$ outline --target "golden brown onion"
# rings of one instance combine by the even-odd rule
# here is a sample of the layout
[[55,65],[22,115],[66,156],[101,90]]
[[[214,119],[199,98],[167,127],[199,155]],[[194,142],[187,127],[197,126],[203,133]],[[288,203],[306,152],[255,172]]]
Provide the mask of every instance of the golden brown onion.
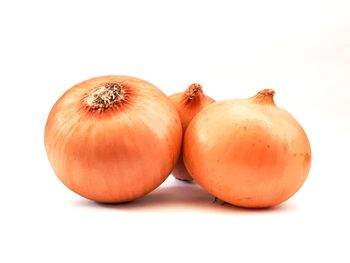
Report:
[[[184,92],[174,94],[169,97],[175,106],[177,110],[180,117],[184,133],[186,129],[193,117],[205,107],[214,102],[216,102],[213,99],[205,95],[203,92],[202,86],[198,83],[194,83],[187,88]],[[181,153],[179,159],[172,173],[174,177],[181,180],[190,181],[192,180],[192,178],[187,171],[183,162],[182,155]]]
[[91,79],[78,84],[69,89],[56,103],[49,114],[45,130],[45,144],[48,158],[58,178],[69,188],[80,195],[89,199],[101,202],[123,202],[133,200],[150,192],[162,183],[171,172],[179,156],[182,137],[181,123],[175,108],[170,101],[158,88],[147,82],[136,78],[125,76],[106,76]]
[[256,96],[248,99],[223,101],[212,104],[199,113],[191,122],[184,137],[183,148],[184,161],[188,170],[194,179],[209,192],[222,200],[237,206],[257,208],[275,206],[288,199],[302,186],[309,172],[311,161],[311,151],[308,139],[303,129],[291,114],[275,105],[273,98],[275,92],[270,89],[260,91]]

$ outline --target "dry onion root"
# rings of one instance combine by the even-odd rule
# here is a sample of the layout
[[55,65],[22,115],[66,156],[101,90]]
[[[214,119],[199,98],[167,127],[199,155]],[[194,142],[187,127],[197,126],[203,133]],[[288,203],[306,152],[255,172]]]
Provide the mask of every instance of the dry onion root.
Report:
[[[216,102],[213,99],[205,95],[203,92],[202,86],[198,83],[194,83],[189,86],[184,92],[174,94],[169,97],[175,106],[180,117],[184,134],[187,127],[194,116],[204,108],[214,102]],[[186,169],[183,162],[182,155],[181,153],[179,159],[172,173],[174,177],[180,180],[189,181],[193,180]]]
[[124,76],[106,76],[91,79],[78,84],[69,89],[56,103],[49,114],[45,129],[45,145],[49,161],[59,179],[71,190],[86,198],[101,202],[124,202],[136,199],[152,191],[166,179],[172,170],[179,156],[182,137],[182,129],[180,120],[175,108],[167,97],[158,88],[147,82],[136,78]]
[[275,92],[269,88],[261,91],[253,98],[238,100],[230,100],[214,103],[198,113],[187,128],[183,144],[183,156],[185,164],[192,177],[204,188],[210,193],[224,201],[237,206],[252,208],[259,208],[275,206],[290,198],[301,187],[308,175],[311,162],[311,151],[308,139],[303,129],[290,113],[276,106],[273,99]]

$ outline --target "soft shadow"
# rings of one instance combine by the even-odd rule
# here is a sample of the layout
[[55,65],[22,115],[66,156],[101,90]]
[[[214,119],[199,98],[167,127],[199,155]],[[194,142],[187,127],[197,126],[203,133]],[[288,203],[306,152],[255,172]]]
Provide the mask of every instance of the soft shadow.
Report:
[[177,180],[174,179],[171,183],[160,187],[147,195],[134,201],[117,204],[111,204],[99,203],[83,199],[75,199],[72,204],[75,206],[90,208],[98,208],[113,209],[121,211],[144,212],[161,211],[159,210],[181,212],[190,210],[193,211],[197,210],[200,211],[215,212],[236,213],[247,214],[274,213],[288,211],[296,209],[291,204],[283,204],[275,207],[269,208],[248,209],[234,206],[217,199],[208,193],[195,183],[190,183]]

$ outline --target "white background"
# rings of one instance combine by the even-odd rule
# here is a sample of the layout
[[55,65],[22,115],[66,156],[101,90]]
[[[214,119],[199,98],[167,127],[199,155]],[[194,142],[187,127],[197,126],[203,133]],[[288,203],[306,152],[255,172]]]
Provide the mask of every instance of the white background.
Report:
[[[350,177],[349,167],[350,99],[350,1],[112,1],[13,1],[0,1],[0,154],[1,158],[0,211],[0,262],[260,262],[349,262],[350,229],[349,225]],[[302,189],[283,205],[270,210],[247,210],[212,203],[212,198],[197,186],[180,183],[170,177],[163,186],[144,198],[128,204],[104,206],[85,200],[65,188],[55,176],[46,158],[43,141],[43,132],[47,116],[53,104],[66,89],[85,79],[105,74],[127,74],[148,80],[168,94],[183,90],[193,82],[201,82],[206,93],[216,99],[250,97],[262,88],[271,87],[276,90],[275,103],[293,114],[305,129],[311,142],[313,157],[310,175]]]

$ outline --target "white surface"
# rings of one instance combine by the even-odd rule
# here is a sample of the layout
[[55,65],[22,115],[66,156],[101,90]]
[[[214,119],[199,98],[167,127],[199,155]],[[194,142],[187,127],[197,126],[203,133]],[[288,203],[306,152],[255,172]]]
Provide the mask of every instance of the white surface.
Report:
[[[303,261],[349,262],[349,200],[350,68],[350,1],[220,1],[55,1],[33,1],[1,1],[0,6],[0,90],[1,120],[0,139],[1,173],[0,262],[262,262],[299,262]],[[107,74],[126,74],[143,78],[155,84],[168,94],[185,89],[191,82],[201,82],[207,94],[217,99],[247,97],[266,87],[272,87],[276,90],[275,103],[291,112],[303,126],[310,138],[313,154],[311,173],[303,188],[291,199],[279,207],[268,210],[244,210],[212,203],[212,198],[197,186],[180,183],[170,177],[163,186],[144,198],[129,204],[105,206],[92,203],[70,192],[56,178],[46,158],[43,142],[43,132],[48,112],[60,95],[71,86],[87,78]]]

